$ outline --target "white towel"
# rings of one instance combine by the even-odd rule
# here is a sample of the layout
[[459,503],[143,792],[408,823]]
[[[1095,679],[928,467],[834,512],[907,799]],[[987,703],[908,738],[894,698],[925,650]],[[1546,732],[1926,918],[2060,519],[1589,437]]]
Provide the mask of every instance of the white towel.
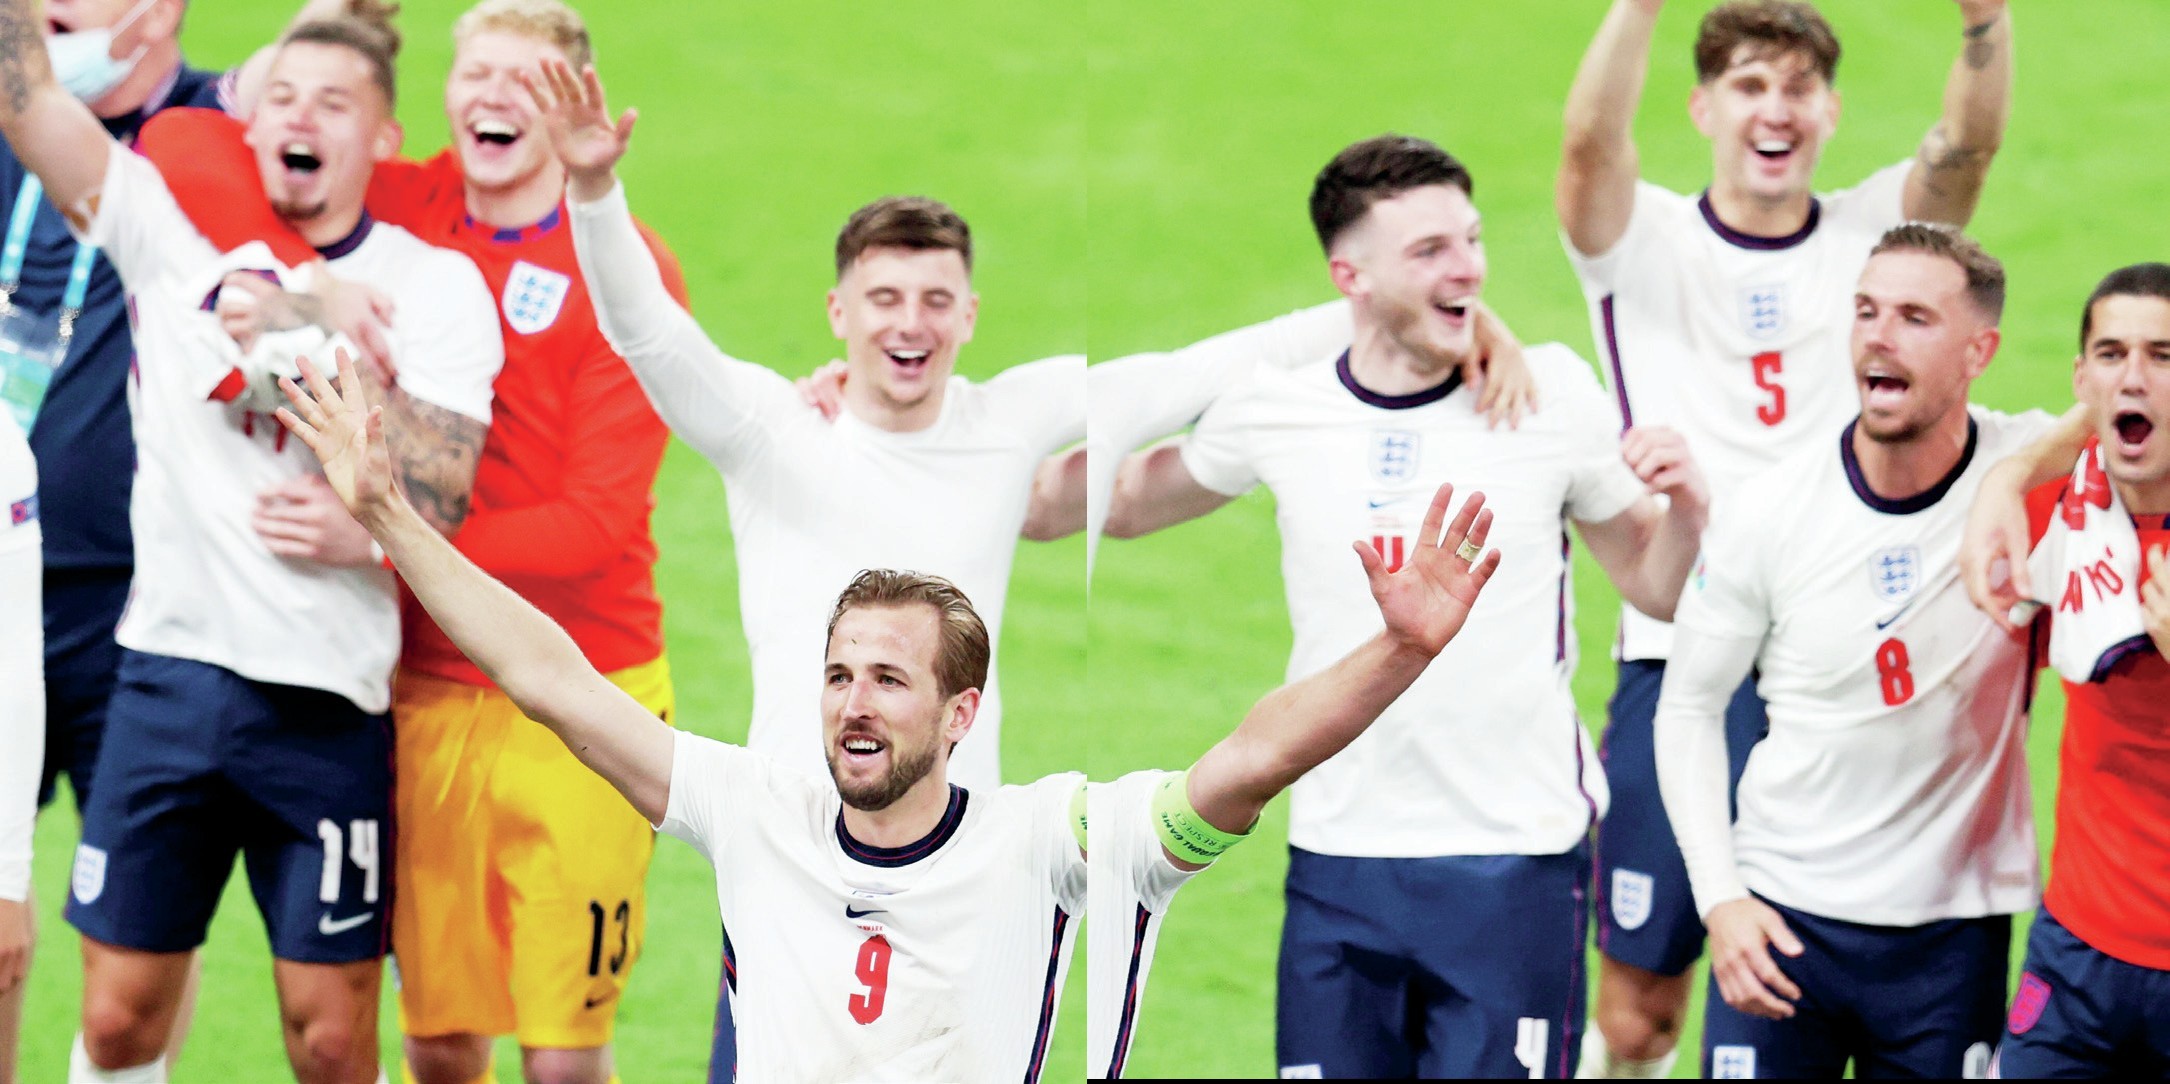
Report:
[[2141,561],[2139,538],[2131,519],[2101,466],[2099,442],[2091,441],[2082,451],[2043,537],[2030,556],[2029,573],[2039,602],[2053,610],[2049,660],[2069,682],[2101,682],[2116,664],[2133,653],[2153,649],[2143,621],[2138,589]]

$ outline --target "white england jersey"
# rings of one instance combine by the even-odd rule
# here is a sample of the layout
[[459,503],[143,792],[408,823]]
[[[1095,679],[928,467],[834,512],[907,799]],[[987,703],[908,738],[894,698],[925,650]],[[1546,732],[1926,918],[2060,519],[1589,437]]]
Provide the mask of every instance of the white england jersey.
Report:
[[1492,429],[1475,408],[1475,393],[1453,381],[1430,392],[1392,398],[1363,390],[1347,374],[1345,356],[1288,372],[1264,372],[1214,403],[1183,446],[1183,462],[1201,486],[1235,496],[1262,482],[1275,496],[1294,646],[1286,676],[1292,681],[1323,670],[1383,627],[1351,542],[1367,538],[1394,568],[1404,559],[1439,483],[1453,482],[1459,500],[1481,490],[1496,517],[1489,542],[1504,557],[1463,631],[1364,735],[1293,785],[1290,842],[1313,853],[1370,857],[1563,853],[1581,840],[1608,797],[1602,773],[1568,690],[1574,663],[1567,521],[1605,522],[1629,509],[1647,491],[1619,457],[1617,417],[1583,360],[1562,345],[1530,347],[1526,358],[1545,408],[1515,429]]
[[[1626,424],[1668,426],[1681,434],[1707,477],[1715,510],[1722,509],[1747,477],[1808,447],[1819,446],[1858,411],[1849,344],[1853,294],[1870,250],[1885,231],[1900,223],[1909,161],[1878,171],[1856,188],[1812,200],[1808,221],[1795,235],[1772,239],[1741,234],[1720,223],[1708,201],[1637,181],[1628,230],[1607,253],[1589,258],[1566,246],[1586,297],[1604,369]],[[1623,604],[1618,655],[1624,659],[1664,659],[1671,639],[1666,625]]]
[[[1679,626],[1697,639],[1762,645],[1756,657],[1770,732],[1752,751],[1739,787],[1731,850],[1740,885],[1782,905],[1841,921],[1905,928],[1939,920],[2015,913],[2036,906],[2038,865],[2026,761],[2026,711],[2035,681],[2028,639],[2004,633],[1970,603],[1958,572],[1958,554],[1965,518],[1983,477],[1994,464],[2045,433],[2055,420],[2040,411],[2012,417],[1976,408],[1966,457],[1942,483],[1914,499],[1886,501],[1869,490],[1841,432],[1743,485],[1706,534],[1703,558],[1678,611]],[[1731,872],[1691,861],[1690,871],[1701,910],[1726,896]],[[1667,720],[1675,681],[1688,664],[1677,659],[1667,675]],[[1722,830],[1723,806],[1702,812],[1698,822]],[[1689,852],[1691,814],[1673,816]]]
[[1112,782],[1088,786],[1088,824],[1091,879],[1088,910],[1094,925],[1088,940],[1087,1075],[1095,1079],[1119,1079],[1133,1041],[1162,920],[1177,890],[1198,872],[1179,868],[1169,859],[1151,815],[1152,795],[1171,771],[1147,770],[1128,774]]
[[[896,434],[862,423],[847,411],[831,424],[803,403],[790,381],[773,370],[723,355],[666,292],[650,251],[634,226],[620,189],[604,201],[572,204],[574,237],[603,331],[626,360],[666,424],[722,472],[736,557],[743,627],[751,652],[754,692],[749,748],[828,779],[821,734],[820,692],[827,623],[838,594],[865,568],[900,568],[943,576],[964,591],[986,625],[997,656],[1011,566],[1041,460],[1085,435],[1085,359],[1069,355],[1016,366],[983,383],[951,378],[938,420],[925,430]],[[999,785],[1001,702],[993,658],[978,716],[951,762],[950,779],[976,792]]]
[[1071,802],[1084,778],[1073,773],[975,793],[952,787],[950,809],[926,839],[898,848],[874,848],[852,841],[843,829],[841,798],[827,779],[816,780],[751,751],[679,731],[675,743],[668,809],[659,830],[691,843],[713,862],[723,923],[731,934],[739,1081],[933,1081],[1031,1083],[1043,1070],[1077,916],[1086,898],[1086,863],[1070,826]]
[[[116,636],[125,648],[213,664],[256,681],[328,690],[373,713],[388,710],[390,677],[400,642],[392,575],[381,568],[345,569],[274,556],[250,525],[259,494],[273,485],[321,470],[312,452],[270,415],[243,412],[208,397],[230,363],[206,345],[221,333],[206,303],[226,271],[258,270],[287,285],[292,275],[257,244],[221,256],[180,211],[154,165],[132,152],[112,151],[94,223],[80,240],[103,248],[128,290],[137,358],[130,394],[138,468],[131,506],[137,559],[131,597]],[[354,235],[325,251],[332,275],[376,288],[392,298],[398,314],[389,336],[402,387],[416,398],[485,422],[503,349],[491,296],[473,262],[455,252],[426,245],[402,229],[365,219]]]
[[31,449],[11,414],[0,410],[0,746],[7,754],[0,757],[0,900],[26,901],[31,871],[32,840],[43,757],[45,726],[41,538],[38,514],[37,473]]

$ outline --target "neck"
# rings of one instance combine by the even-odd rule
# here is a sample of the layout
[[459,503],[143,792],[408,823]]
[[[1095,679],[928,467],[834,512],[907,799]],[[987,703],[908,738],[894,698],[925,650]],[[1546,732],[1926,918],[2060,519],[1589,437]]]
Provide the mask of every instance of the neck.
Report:
[[856,419],[874,428],[889,432],[914,432],[930,428],[940,417],[945,391],[946,380],[936,384],[925,397],[911,404],[900,404],[883,393],[872,379],[846,378],[843,394],[844,408]]
[[351,234],[361,222],[363,209],[358,205],[351,209],[343,211],[328,211],[305,222],[289,222],[306,242],[319,249],[332,245]]
[[949,806],[949,790],[945,771],[938,769],[930,772],[895,802],[880,811],[863,811],[846,804],[842,811],[845,828],[852,838],[864,844],[877,847],[898,847],[916,842],[934,831]]
[[562,167],[554,159],[523,179],[499,188],[483,189],[470,183],[464,188],[467,213],[478,222],[495,228],[519,229],[539,222],[558,206],[565,193],[565,177]]
[[150,96],[176,72],[180,65],[180,53],[177,44],[169,42],[151,47],[124,82],[91,105],[93,113],[102,118],[119,117],[141,109],[148,103]]
[[2170,515],[2170,478],[2149,482],[2113,481],[2113,485],[2127,512],[2136,516],[2159,516]]
[[1394,396],[1415,394],[1439,386],[1454,373],[1459,360],[1422,357],[1369,320],[1359,320],[1350,350],[1350,373],[1364,389],[1381,395]]
[[1948,476],[1964,455],[1968,434],[1968,414],[1963,407],[1948,414],[1932,428],[1907,441],[1887,443],[1870,439],[1857,421],[1852,434],[1852,448],[1864,480],[1876,495],[1888,500],[1905,500],[1929,491]]
[[1782,238],[1799,231],[1807,224],[1813,197],[1805,191],[1773,200],[1760,199],[1723,182],[1714,182],[1710,190],[1710,205],[1720,221],[1733,230],[1756,237]]

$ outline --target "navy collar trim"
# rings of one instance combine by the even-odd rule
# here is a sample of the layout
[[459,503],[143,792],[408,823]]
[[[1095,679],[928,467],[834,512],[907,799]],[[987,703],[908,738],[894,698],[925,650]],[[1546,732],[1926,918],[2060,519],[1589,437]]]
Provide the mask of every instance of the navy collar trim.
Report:
[[1401,410],[1424,406],[1445,399],[1462,384],[1461,370],[1458,365],[1444,382],[1434,387],[1403,395],[1385,395],[1362,387],[1353,376],[1350,363],[1350,352],[1345,349],[1336,361],[1336,374],[1344,388],[1367,405],[1390,410]]
[[1978,447],[1978,426],[1970,415],[1966,444],[1958,461],[1944,477],[1926,491],[1905,499],[1892,499],[1879,496],[1869,486],[1853,448],[1852,438],[1859,421],[1858,417],[1847,425],[1840,436],[1840,452],[1847,479],[1856,496],[1872,510],[1889,515],[1909,515],[1931,508],[1942,499],[1968,468]]
[[375,221],[365,208],[353,231],[328,246],[317,246],[316,250],[324,259],[333,260],[349,255],[361,246],[375,225]]
[[835,832],[839,844],[847,856],[860,863],[883,868],[896,868],[910,865],[936,852],[953,837],[963,821],[968,801],[968,791],[951,783],[949,803],[941,819],[929,834],[916,841],[896,847],[879,847],[858,842],[847,832],[841,808],[835,823]]
[[1723,240],[1736,247],[1752,251],[1781,251],[1795,247],[1807,240],[1819,226],[1821,210],[1820,202],[1812,197],[1807,217],[1803,225],[1793,233],[1778,237],[1767,237],[1750,234],[1734,229],[1723,222],[1716,213],[1707,188],[1698,199],[1698,208],[1709,228]]
[[558,227],[563,219],[563,203],[556,206],[541,220],[528,226],[516,228],[500,228],[479,221],[470,214],[463,215],[463,226],[468,230],[486,234],[493,243],[516,244],[534,240],[549,233]]

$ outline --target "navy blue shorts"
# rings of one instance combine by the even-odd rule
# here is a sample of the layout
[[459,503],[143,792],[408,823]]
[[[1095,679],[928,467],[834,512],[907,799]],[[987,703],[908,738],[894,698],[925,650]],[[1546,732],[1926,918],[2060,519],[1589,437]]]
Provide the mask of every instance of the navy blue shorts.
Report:
[[2170,971],[2148,968],[2118,960],[2088,945],[2060,924],[2046,909],[2039,911],[2029,935],[2023,973],[2007,1021],[2007,1032],[1999,1056],[2001,1074],[2009,1078],[2121,1077],[2155,1079],[2170,1077]]
[[1838,1079],[1851,1061],[1854,1077],[1981,1078],[1987,1075],[2000,1032],[2010,953],[2011,916],[1947,920],[1914,927],[1871,926],[1818,917],[1772,903],[1804,947],[1803,955],[1789,958],[1772,949],[1772,958],[1802,992],[1792,1019],[1770,1020],[1740,1012],[1725,1004],[1714,977],[1708,988],[1703,1041],[1705,1075],[1717,1079],[1780,1078]]
[[54,800],[58,776],[67,773],[79,815],[88,805],[93,786],[95,765],[109,702],[116,683],[121,651],[113,636],[128,597],[131,578],[130,569],[82,569],[48,568],[43,579],[46,704],[46,745],[39,792],[40,808]]
[[[1659,792],[1654,752],[1653,723],[1666,663],[1660,660],[1621,661],[1600,753],[1612,797],[1597,831],[1595,891],[1598,949],[1608,958],[1662,975],[1679,975],[1692,966],[1703,950],[1704,930],[1695,907],[1684,864]],[[1752,676],[1734,692],[1725,719],[1730,766],[1728,796],[1735,791],[1751,750],[1767,732],[1767,719]]]
[[1282,1077],[1341,1078],[1504,1076],[1566,1078],[1585,1015],[1588,849],[1585,844],[1563,855],[1358,858],[1319,855],[1291,847],[1278,975],[1276,1051]]
[[730,1000],[735,990],[735,954],[727,929],[722,931],[721,973],[718,986],[719,990],[712,1035],[712,1046],[707,1079],[710,1084],[733,1084],[736,1078],[735,1024]]
[[276,958],[297,962],[342,963],[377,958],[385,952],[392,895],[392,734],[388,715],[364,713],[343,697],[325,691],[259,683],[204,663],[127,651],[122,660],[99,764],[100,784],[86,809],[65,916],[83,935],[103,943],[150,952],[182,952],[199,947],[239,851]]

